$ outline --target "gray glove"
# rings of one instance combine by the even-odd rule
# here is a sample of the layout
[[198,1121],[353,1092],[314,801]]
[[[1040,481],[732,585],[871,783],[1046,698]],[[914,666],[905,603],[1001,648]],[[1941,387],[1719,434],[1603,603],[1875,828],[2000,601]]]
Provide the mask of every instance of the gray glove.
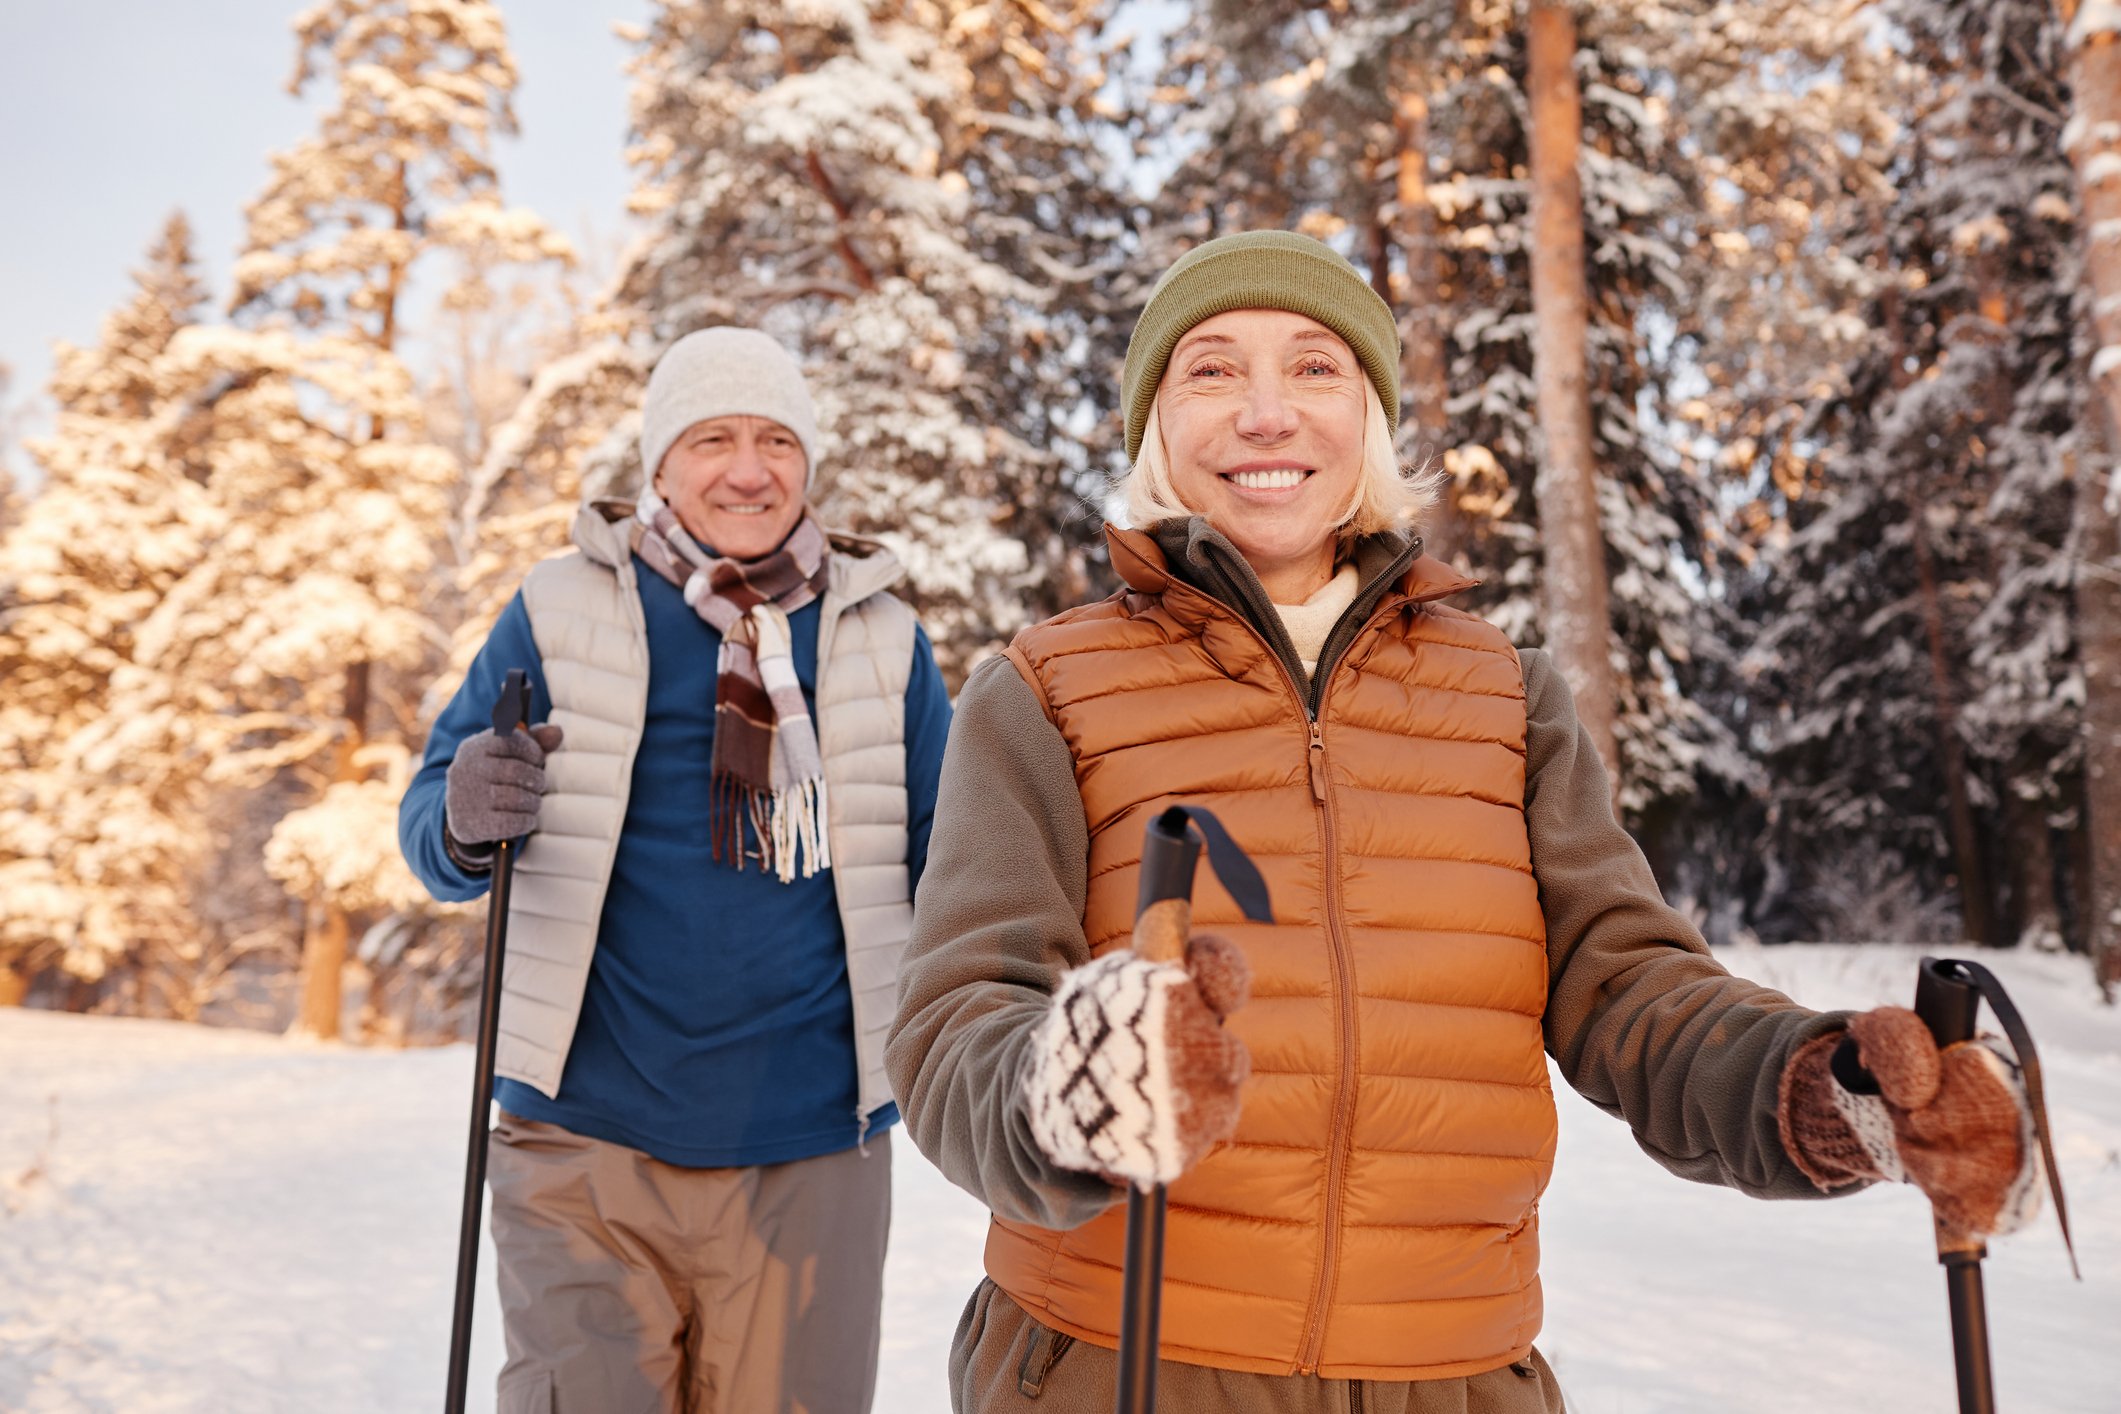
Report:
[[548,753],[559,747],[564,733],[557,724],[546,723],[502,736],[488,730],[462,741],[447,771],[445,791],[445,841],[451,855],[463,867],[476,868],[489,864],[494,843],[523,836],[535,830],[545,782],[543,766]]

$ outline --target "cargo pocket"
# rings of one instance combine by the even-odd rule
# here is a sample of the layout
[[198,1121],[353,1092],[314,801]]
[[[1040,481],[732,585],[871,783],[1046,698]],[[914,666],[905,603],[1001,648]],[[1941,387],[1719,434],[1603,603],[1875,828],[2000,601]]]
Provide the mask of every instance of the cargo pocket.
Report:
[[1034,1400],[1041,1396],[1047,1377],[1075,1342],[1075,1337],[1050,1329],[1032,1320],[1029,1324],[1031,1336],[1018,1369],[1017,1391],[1026,1398]]
[[496,1414],[554,1414],[554,1388],[552,1371],[545,1369],[531,1369],[503,1379],[497,1389]]

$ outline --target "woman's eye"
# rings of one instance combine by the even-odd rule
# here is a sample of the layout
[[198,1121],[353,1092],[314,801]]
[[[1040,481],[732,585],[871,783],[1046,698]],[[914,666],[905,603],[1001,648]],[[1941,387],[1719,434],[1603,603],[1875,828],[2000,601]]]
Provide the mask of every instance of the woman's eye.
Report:
[[1306,362],[1302,367],[1302,371],[1307,374],[1318,374],[1330,376],[1337,372],[1337,368],[1329,362],[1324,360],[1312,360]]
[[1192,370],[1191,375],[1195,377],[1218,376],[1227,374],[1228,369],[1221,365],[1206,364],[1197,366]]

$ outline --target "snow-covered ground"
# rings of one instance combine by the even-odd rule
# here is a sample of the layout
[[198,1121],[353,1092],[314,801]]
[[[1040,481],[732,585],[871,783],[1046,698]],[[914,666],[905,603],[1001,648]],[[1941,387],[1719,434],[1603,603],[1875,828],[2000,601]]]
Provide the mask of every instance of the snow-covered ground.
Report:
[[[437,1407],[446,1353],[470,1050],[374,1053],[180,1025],[0,1011],[0,1410],[337,1414]],[[1944,1296],[1923,1202],[1906,1189],[1817,1204],[1765,1204],[1673,1179],[1636,1150],[1625,1129],[1562,1090],[1561,1157],[1543,1212],[1548,1312],[1541,1345],[1564,1378],[1576,1414],[1651,1414],[1655,1411],[1946,1411],[1954,1408]],[[2012,955],[1988,959],[2011,987],[2040,1042],[2085,1282],[2073,1283],[2052,1218],[1994,1250],[1987,1277],[2001,1408],[2011,1413],[2121,1409],[2121,1013],[2096,1004],[2081,961]],[[978,1272],[984,1213],[899,1143],[879,1414],[923,1414],[948,1407],[940,1375],[951,1330]],[[1726,953],[1727,964],[1818,1006],[1866,1006],[1912,994],[1913,952],[1818,946]],[[476,1332],[472,1409],[489,1411],[499,1332],[489,1290]]]

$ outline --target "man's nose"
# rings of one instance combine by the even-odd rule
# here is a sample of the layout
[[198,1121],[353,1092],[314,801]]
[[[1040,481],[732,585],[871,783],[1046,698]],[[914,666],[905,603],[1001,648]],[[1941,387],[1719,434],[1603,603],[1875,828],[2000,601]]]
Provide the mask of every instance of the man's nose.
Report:
[[724,480],[739,486],[758,487],[770,483],[772,478],[757,440],[749,435],[737,438],[733,456]]

